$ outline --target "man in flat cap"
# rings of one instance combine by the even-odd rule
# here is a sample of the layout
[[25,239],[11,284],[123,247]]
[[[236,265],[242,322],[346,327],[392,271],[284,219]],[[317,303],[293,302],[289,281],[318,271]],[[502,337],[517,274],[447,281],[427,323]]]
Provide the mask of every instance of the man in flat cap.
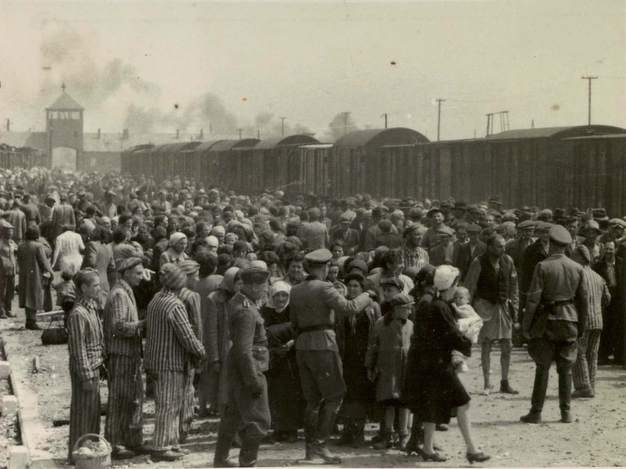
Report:
[[526,311],[523,322],[523,332],[529,340],[528,351],[536,364],[536,371],[530,411],[527,415],[521,417],[521,421],[527,423],[540,423],[548,383],[550,366],[555,361],[558,375],[559,405],[561,412],[561,423],[571,423],[570,405],[572,386],[572,368],[577,356],[577,339],[583,336],[585,330],[588,307],[588,294],[582,266],[571,260],[563,253],[572,240],[567,228],[557,225],[549,229],[550,245],[550,257],[538,263],[533,275],[530,289],[527,298]]
[[243,289],[234,295],[229,306],[229,331],[232,342],[227,364],[229,399],[220,424],[214,459],[214,467],[232,467],[232,463],[228,461],[229,450],[237,432],[241,427],[243,434],[239,462],[240,467],[250,467],[256,465],[260,443],[270,429],[271,421],[268,398],[266,378],[264,374],[269,368],[269,358],[268,343],[264,321],[260,313],[259,301],[265,297],[268,290],[269,271],[259,267],[250,267],[242,272]]
[[322,213],[320,209],[315,206],[308,211],[309,217],[308,222],[304,223],[298,232],[298,236],[302,242],[305,250],[310,251],[327,247],[329,242],[329,234],[326,225],[322,219]]
[[[513,259],[519,280],[523,275],[523,267],[524,253],[527,247],[536,241],[533,237],[536,223],[530,220],[524,220],[517,225],[517,237],[508,241],[505,246],[506,255],[508,255]],[[520,290],[520,311],[525,307],[525,292]]]
[[354,217],[350,211],[340,214],[340,223],[331,229],[330,240],[331,243],[340,240],[344,243],[344,250],[347,255],[351,255],[358,251],[360,240],[359,232],[353,228],[351,226]]
[[434,207],[429,210],[427,215],[430,225],[430,227],[423,236],[422,241],[422,247],[428,252],[440,243],[440,237],[438,233],[439,229],[443,228],[444,224],[444,215],[442,210],[438,207]]
[[469,270],[472,261],[477,257],[485,253],[486,251],[486,244],[480,240],[481,227],[474,223],[472,223],[467,226],[468,242],[458,247],[454,262],[454,266],[458,268],[460,272],[460,281],[463,281]]
[[184,404],[185,394],[186,373],[193,365],[201,362],[206,357],[203,345],[195,336],[184,305],[179,296],[181,290],[187,283],[187,275],[177,266],[168,262],[160,269],[160,278],[163,289],[157,293],[148,306],[147,314],[145,364],[146,372],[151,374],[155,382],[155,427],[154,431],[152,461],[174,461],[182,458],[185,454],[179,450],[179,418]]
[[320,249],[307,254],[306,259],[309,275],[304,281],[292,288],[290,298],[291,322],[298,334],[296,341],[296,353],[304,396],[307,403],[305,431],[306,445],[306,460],[317,456],[331,463],[338,463],[342,461],[329,451],[326,445],[332,430],[346,390],[334,328],[336,314],[351,316],[365,309],[372,301],[366,292],[351,300],[344,298],[326,279],[332,254],[328,249]]
[[548,258],[550,254],[550,247],[551,245],[549,231],[555,225],[545,222],[536,222],[534,234],[538,237],[534,243],[530,244],[525,250],[523,256],[522,269],[519,278],[520,292],[526,297],[531,284],[536,265],[540,262]]
[[61,234],[63,233],[63,226],[69,226],[72,230],[76,230],[76,223],[75,214],[72,206],[68,203],[67,194],[61,194],[59,204],[55,205],[52,210],[52,226],[51,230],[52,232],[51,237],[53,241]]
[[113,447],[112,458],[117,459],[128,459],[146,451],[143,445],[143,388],[141,364],[142,358],[142,332],[145,327],[146,320],[139,320],[135,297],[132,289],[139,285],[143,277],[143,267],[140,257],[129,257],[120,261],[117,267],[120,277],[109,293],[104,310],[104,335],[107,360],[109,395],[108,406],[105,428],[105,437]]
[[454,231],[449,227],[443,224],[436,232],[438,235],[440,240],[439,244],[431,249],[429,255],[431,264],[436,267],[444,264],[449,265],[453,265],[454,259],[454,246],[452,242],[454,235]]

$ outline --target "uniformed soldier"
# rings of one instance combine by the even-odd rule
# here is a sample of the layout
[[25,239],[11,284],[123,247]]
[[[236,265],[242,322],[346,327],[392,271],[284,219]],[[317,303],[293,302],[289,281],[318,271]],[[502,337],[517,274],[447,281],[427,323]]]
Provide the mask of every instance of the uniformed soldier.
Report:
[[304,281],[292,288],[290,297],[291,321],[298,334],[295,348],[304,396],[307,403],[305,435],[306,439],[306,459],[318,456],[330,463],[340,463],[341,459],[331,453],[326,446],[346,390],[335,332],[335,314],[353,315],[365,309],[372,301],[368,294],[364,293],[351,300],[344,298],[326,279],[332,254],[328,249],[320,249],[307,254],[305,258],[308,267],[309,275]]
[[527,423],[540,423],[547,387],[551,363],[555,360],[558,374],[559,402],[561,413],[561,423],[571,423],[570,405],[572,382],[572,368],[577,356],[577,339],[584,334],[588,306],[587,301],[588,293],[585,286],[583,268],[564,254],[566,249],[572,242],[571,234],[563,226],[557,225],[550,228],[550,257],[540,262],[535,269],[527,298],[526,311],[523,321],[523,332],[529,340],[528,350],[536,365],[536,371],[530,411],[527,415],[521,417],[521,421]]
[[228,459],[230,447],[237,432],[241,427],[243,434],[239,463],[242,468],[255,466],[260,443],[269,431],[271,423],[266,379],[263,373],[268,370],[269,360],[268,341],[258,302],[267,295],[269,271],[259,267],[250,267],[242,272],[243,289],[232,298],[229,307],[229,330],[232,343],[227,362],[228,372],[229,401],[220,424],[214,459],[214,467],[231,467],[235,466]]

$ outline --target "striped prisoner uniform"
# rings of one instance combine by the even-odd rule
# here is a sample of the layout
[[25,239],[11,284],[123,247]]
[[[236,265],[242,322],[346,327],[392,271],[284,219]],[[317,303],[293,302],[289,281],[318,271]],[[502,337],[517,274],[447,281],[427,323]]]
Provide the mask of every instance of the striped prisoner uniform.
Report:
[[[203,334],[201,319],[201,302],[200,295],[187,288],[183,288],[179,294],[179,296],[185,307],[189,321],[195,336],[201,343]],[[194,415],[194,398],[195,390],[193,384],[195,372],[194,368],[190,367],[185,378],[185,393],[184,402],[179,421],[179,431],[180,435],[187,435],[191,426]]]
[[191,367],[192,359],[203,358],[205,354],[203,346],[194,334],[183,303],[174,291],[164,288],[153,299],[148,306],[147,317],[147,335],[145,355],[145,368],[155,379],[155,405],[156,409],[153,448],[157,451],[165,451],[177,447],[179,442],[179,417],[183,406],[185,394],[185,378]]
[[128,449],[143,445],[143,437],[142,433],[143,421],[142,409],[144,396],[141,365],[142,351],[142,340],[136,303],[132,288],[120,278],[110,292],[105,306],[104,319],[105,345],[106,343],[109,393],[107,416],[105,426],[105,437],[115,449],[122,445]]
[[583,266],[583,276],[588,292],[588,312],[585,332],[578,340],[577,359],[572,370],[575,389],[588,389],[595,390],[595,380],[597,369],[597,365],[598,353],[603,326],[602,309],[611,302],[611,296],[607,284],[603,278],[588,266]]
[[[71,390],[70,420],[68,458],[72,461],[72,453],[75,442],[82,436],[88,433],[100,434],[100,415],[101,409],[99,379],[100,375],[99,368],[104,362],[104,345],[102,325],[99,319],[94,302],[80,298],[76,303],[68,318],[68,343]],[[85,391],[82,384],[87,381],[91,381],[92,387],[91,391]]]

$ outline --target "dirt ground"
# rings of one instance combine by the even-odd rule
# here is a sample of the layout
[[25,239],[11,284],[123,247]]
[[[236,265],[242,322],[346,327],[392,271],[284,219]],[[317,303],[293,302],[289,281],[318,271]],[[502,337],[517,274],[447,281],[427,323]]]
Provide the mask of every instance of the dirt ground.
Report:
[[[574,422],[568,425],[559,422],[556,372],[553,367],[543,416],[544,423],[537,425],[520,424],[519,417],[528,412],[535,368],[524,347],[513,349],[510,383],[520,391],[520,395],[506,395],[495,392],[488,396],[481,396],[482,380],[479,349],[475,348],[469,363],[470,370],[460,376],[472,396],[471,409],[475,441],[481,449],[493,457],[483,467],[612,466],[626,466],[626,370],[616,366],[602,366],[598,370],[596,398],[574,400],[572,406]],[[24,314],[15,308],[20,316],[16,319],[0,320],[0,326],[11,365],[23,378],[27,387],[35,393],[41,425],[35,434],[28,434],[28,440],[62,467],[67,453],[68,425],[53,427],[52,420],[69,417],[70,388],[68,368],[67,346],[42,346],[40,339],[41,333],[23,330]],[[369,448],[356,450],[337,447],[333,448],[343,459],[343,467],[469,467],[465,457],[465,447],[459,430],[454,419],[447,432],[437,432],[436,440],[448,457],[447,463],[423,463],[417,455],[409,457],[397,450],[379,451]],[[217,420],[195,419],[189,439],[183,446],[192,452],[177,463],[153,463],[145,456],[113,464],[128,467],[211,467],[217,428]],[[296,444],[263,445],[259,457],[259,466],[284,466],[297,465],[304,452],[304,443],[302,439]],[[149,443],[153,430],[154,403],[148,400],[144,409],[146,420],[144,435]],[[492,360],[492,380],[497,390],[500,377],[499,352],[496,348]],[[12,433],[0,420],[0,451],[4,452],[7,432]],[[40,373],[32,373],[32,358],[40,356]],[[368,425],[367,437],[376,434],[375,425]],[[101,394],[106,402],[106,384]],[[233,450],[231,455],[236,456],[238,450]]]

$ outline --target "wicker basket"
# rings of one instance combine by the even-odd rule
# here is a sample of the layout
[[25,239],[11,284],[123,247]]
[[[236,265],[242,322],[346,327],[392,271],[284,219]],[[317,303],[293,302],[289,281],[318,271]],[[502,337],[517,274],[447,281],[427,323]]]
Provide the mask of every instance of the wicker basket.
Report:
[[73,455],[76,469],[94,469],[111,466],[111,455],[112,449],[110,443],[100,435],[94,434],[85,434],[76,441],[73,449],[73,453],[79,449],[81,444],[86,438],[95,437],[105,442],[107,447],[107,453],[92,457],[87,457],[84,455]]

